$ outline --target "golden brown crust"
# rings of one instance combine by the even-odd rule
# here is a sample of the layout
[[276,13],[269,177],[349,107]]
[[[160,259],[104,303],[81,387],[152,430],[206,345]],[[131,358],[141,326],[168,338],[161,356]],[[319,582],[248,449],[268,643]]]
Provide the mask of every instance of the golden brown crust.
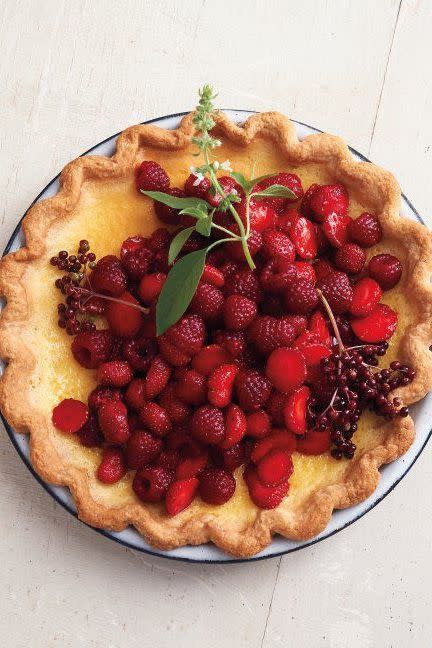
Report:
[[[8,299],[0,323],[0,354],[9,364],[0,383],[0,405],[7,419],[16,430],[31,433],[31,462],[43,479],[69,487],[76,501],[80,518],[92,526],[121,530],[131,523],[153,545],[166,549],[211,541],[233,555],[247,557],[258,552],[271,542],[272,534],[278,533],[295,540],[310,538],[321,532],[327,524],[334,509],[347,507],[364,500],[374,491],[379,480],[379,467],[399,457],[408,449],[414,438],[414,424],[410,417],[389,423],[384,427],[384,442],[358,456],[348,465],[340,482],[319,489],[290,509],[279,508],[269,511],[256,510],[252,520],[242,528],[221,510],[214,514],[210,506],[194,513],[194,507],[173,518],[167,517],[154,507],[146,506],[137,501],[113,507],[93,497],[92,484],[94,477],[85,466],[70,465],[54,444],[52,422],[32,404],[29,394],[36,358],[28,338],[29,298],[26,292],[25,269],[44,254],[47,233],[56,221],[69,218],[79,199],[82,185],[87,179],[121,178],[127,174],[142,148],[150,145],[172,150],[180,150],[188,145],[193,131],[191,115],[187,115],[176,131],[166,131],[152,125],[135,126],[125,130],[118,138],[116,152],[112,158],[93,156],[78,158],[66,166],[60,177],[60,190],[56,196],[35,205],[28,213],[23,224],[27,245],[4,258],[0,266],[0,293]],[[258,135],[275,139],[291,165],[318,163],[326,165],[333,176],[361,197],[379,214],[385,238],[395,240],[405,252],[404,265],[410,279],[410,296],[414,296],[418,313],[417,321],[406,330],[401,342],[402,353],[417,369],[416,381],[399,391],[407,404],[420,400],[432,387],[432,357],[428,347],[432,341],[432,290],[429,282],[432,269],[432,237],[422,225],[399,217],[400,189],[392,175],[372,164],[355,161],[342,139],[326,134],[311,135],[301,142],[297,138],[294,125],[284,116],[275,112],[252,115],[242,127],[234,124],[222,113],[218,115],[217,126],[224,138],[245,146]]]

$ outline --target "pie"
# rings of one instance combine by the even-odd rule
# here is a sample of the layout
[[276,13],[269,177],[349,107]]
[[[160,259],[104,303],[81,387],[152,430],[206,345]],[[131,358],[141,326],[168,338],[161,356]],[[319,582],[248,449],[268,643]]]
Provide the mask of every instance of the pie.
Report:
[[[211,541],[233,556],[250,557],[263,549],[277,533],[294,540],[310,539],[325,529],[334,509],[348,507],[367,499],[378,485],[380,466],[405,454],[416,434],[407,407],[425,396],[432,384],[432,291],[432,237],[425,227],[399,216],[400,188],[391,174],[372,164],[354,160],[342,139],[324,133],[298,140],[294,125],[284,116],[275,112],[253,115],[239,126],[218,112],[213,133],[221,140],[217,159],[229,160],[233,169],[248,178],[252,164],[262,194],[251,201],[249,249],[257,267],[252,272],[245,263],[241,243],[227,243],[210,251],[198,288],[185,314],[156,339],[154,307],[169,272],[168,248],[178,227],[193,226],[194,220],[136,190],[149,187],[178,197],[195,196],[215,207],[214,222],[225,228],[230,218],[204,179],[188,170],[196,164],[193,115],[184,116],[178,129],[170,132],[149,124],[128,128],[119,136],[114,157],[88,156],[75,159],[62,170],[58,195],[33,205],[23,221],[27,246],[3,258],[0,268],[0,290],[7,300],[0,322],[0,354],[8,363],[0,384],[0,407],[16,431],[30,434],[31,463],[43,479],[70,488],[81,519],[92,526],[119,531],[132,524],[153,546],[165,549]],[[217,172],[223,189],[242,214],[242,187],[222,168]],[[199,249],[206,239],[196,232],[185,242],[180,258]],[[288,187],[292,198],[264,194],[271,183]]]

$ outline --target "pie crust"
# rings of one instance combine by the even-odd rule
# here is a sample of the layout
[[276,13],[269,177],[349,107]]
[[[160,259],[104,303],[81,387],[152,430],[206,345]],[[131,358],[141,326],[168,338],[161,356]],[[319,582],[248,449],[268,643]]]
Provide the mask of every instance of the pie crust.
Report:
[[[69,487],[75,500],[80,519],[92,526],[119,531],[133,524],[151,545],[164,549],[212,541],[228,553],[241,557],[253,556],[271,542],[274,532],[296,541],[314,537],[325,528],[335,508],[345,508],[363,501],[374,491],[380,478],[379,467],[400,457],[410,446],[416,433],[410,416],[385,423],[367,413],[354,438],[358,448],[354,460],[338,462],[327,456],[296,456],[290,493],[276,510],[260,510],[251,502],[239,468],[236,475],[237,487],[234,497],[224,506],[210,506],[198,499],[181,514],[169,518],[162,505],[146,505],[138,500],[131,489],[131,474],[112,487],[101,484],[95,477],[100,451],[83,447],[72,437],[60,434],[51,424],[51,409],[58,400],[67,397],[84,398],[94,384],[93,372],[81,368],[70,355],[70,338],[55,325],[55,301],[50,302],[54,272],[47,263],[50,255],[84,237],[97,244],[101,231],[110,230],[97,252],[98,257],[111,252],[128,235],[157,226],[149,200],[133,192],[133,168],[143,159],[159,159],[176,185],[187,177],[189,164],[195,163],[191,155],[192,115],[186,115],[177,130],[167,131],[150,124],[130,127],[119,136],[114,157],[85,156],[68,163],[61,174],[58,194],[31,207],[23,222],[27,246],[5,257],[0,264],[0,293],[8,300],[0,321],[0,354],[8,364],[0,383],[0,406],[7,420],[17,431],[30,434],[31,463],[44,480]],[[253,115],[240,127],[219,112],[216,130],[223,143],[219,159],[226,153],[236,170],[246,169],[254,154],[259,153],[257,175],[274,170],[296,170],[306,187],[315,179],[345,183],[351,197],[351,211],[369,211],[378,215],[383,229],[385,251],[395,252],[404,266],[402,282],[382,299],[399,311],[399,325],[386,358],[395,356],[413,365],[417,372],[415,381],[397,391],[407,405],[422,399],[432,386],[432,290],[429,282],[432,271],[432,235],[420,224],[399,216],[400,188],[391,174],[370,163],[355,161],[343,140],[328,134],[312,134],[300,142],[291,120],[280,114],[272,112]],[[374,246],[372,254],[376,254],[380,246]]]

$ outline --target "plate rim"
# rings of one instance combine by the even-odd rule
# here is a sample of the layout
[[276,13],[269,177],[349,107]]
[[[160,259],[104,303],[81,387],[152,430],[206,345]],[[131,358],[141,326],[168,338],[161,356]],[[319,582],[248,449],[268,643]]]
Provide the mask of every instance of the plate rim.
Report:
[[[154,550],[150,548],[134,546],[128,542],[114,535],[109,530],[97,528],[89,525],[79,518],[77,512],[73,510],[69,504],[61,499],[50,487],[55,485],[49,484],[38,474],[16,440],[15,435],[20,433],[15,432],[0,410],[0,416],[10,440],[17,453],[34,478],[52,498],[79,522],[100,535],[129,549],[168,560],[198,564],[235,564],[279,558],[283,556],[309,547],[326,540],[339,533],[362,518],[392,492],[413,467],[424,450],[432,435],[432,427],[429,431],[423,443],[407,468],[378,499],[374,500],[367,508],[341,526],[322,536],[314,538],[303,544],[275,553],[259,556],[253,556],[245,558],[209,559],[169,555],[161,550]],[[38,194],[25,211],[12,232],[2,254],[2,258],[8,254],[20,230],[24,219],[29,211],[45,192],[59,179],[61,172],[58,172]],[[157,117],[141,122],[140,125],[150,124],[167,119],[181,118],[191,111],[183,111]],[[118,137],[123,131],[121,130],[107,137],[86,150],[76,157],[82,157],[88,155],[95,149],[109,141]],[[400,196],[409,206],[417,220],[425,226],[424,221],[412,203],[402,191]],[[321,129],[296,119],[290,118],[293,123],[306,127],[317,133],[324,133]],[[372,161],[349,144],[348,149],[363,161],[370,163]],[[222,108],[219,110],[240,113],[255,114],[259,111],[230,108]]]

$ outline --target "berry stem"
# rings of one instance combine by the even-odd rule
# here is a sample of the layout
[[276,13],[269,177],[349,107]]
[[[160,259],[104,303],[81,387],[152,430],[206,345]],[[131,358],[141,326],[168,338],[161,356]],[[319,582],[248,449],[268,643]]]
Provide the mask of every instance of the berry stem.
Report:
[[345,347],[342,341],[338,327],[334,316],[330,306],[327,300],[320,289],[317,288],[317,293],[319,298],[323,304],[326,311],[329,317],[336,338],[338,343],[339,348],[341,352],[345,351]]
[[86,294],[87,300],[93,297],[101,298],[101,299],[118,303],[133,308],[142,312],[146,314],[149,312],[149,309],[133,303],[117,298],[99,293],[89,289],[80,287],[79,289],[81,292]]

